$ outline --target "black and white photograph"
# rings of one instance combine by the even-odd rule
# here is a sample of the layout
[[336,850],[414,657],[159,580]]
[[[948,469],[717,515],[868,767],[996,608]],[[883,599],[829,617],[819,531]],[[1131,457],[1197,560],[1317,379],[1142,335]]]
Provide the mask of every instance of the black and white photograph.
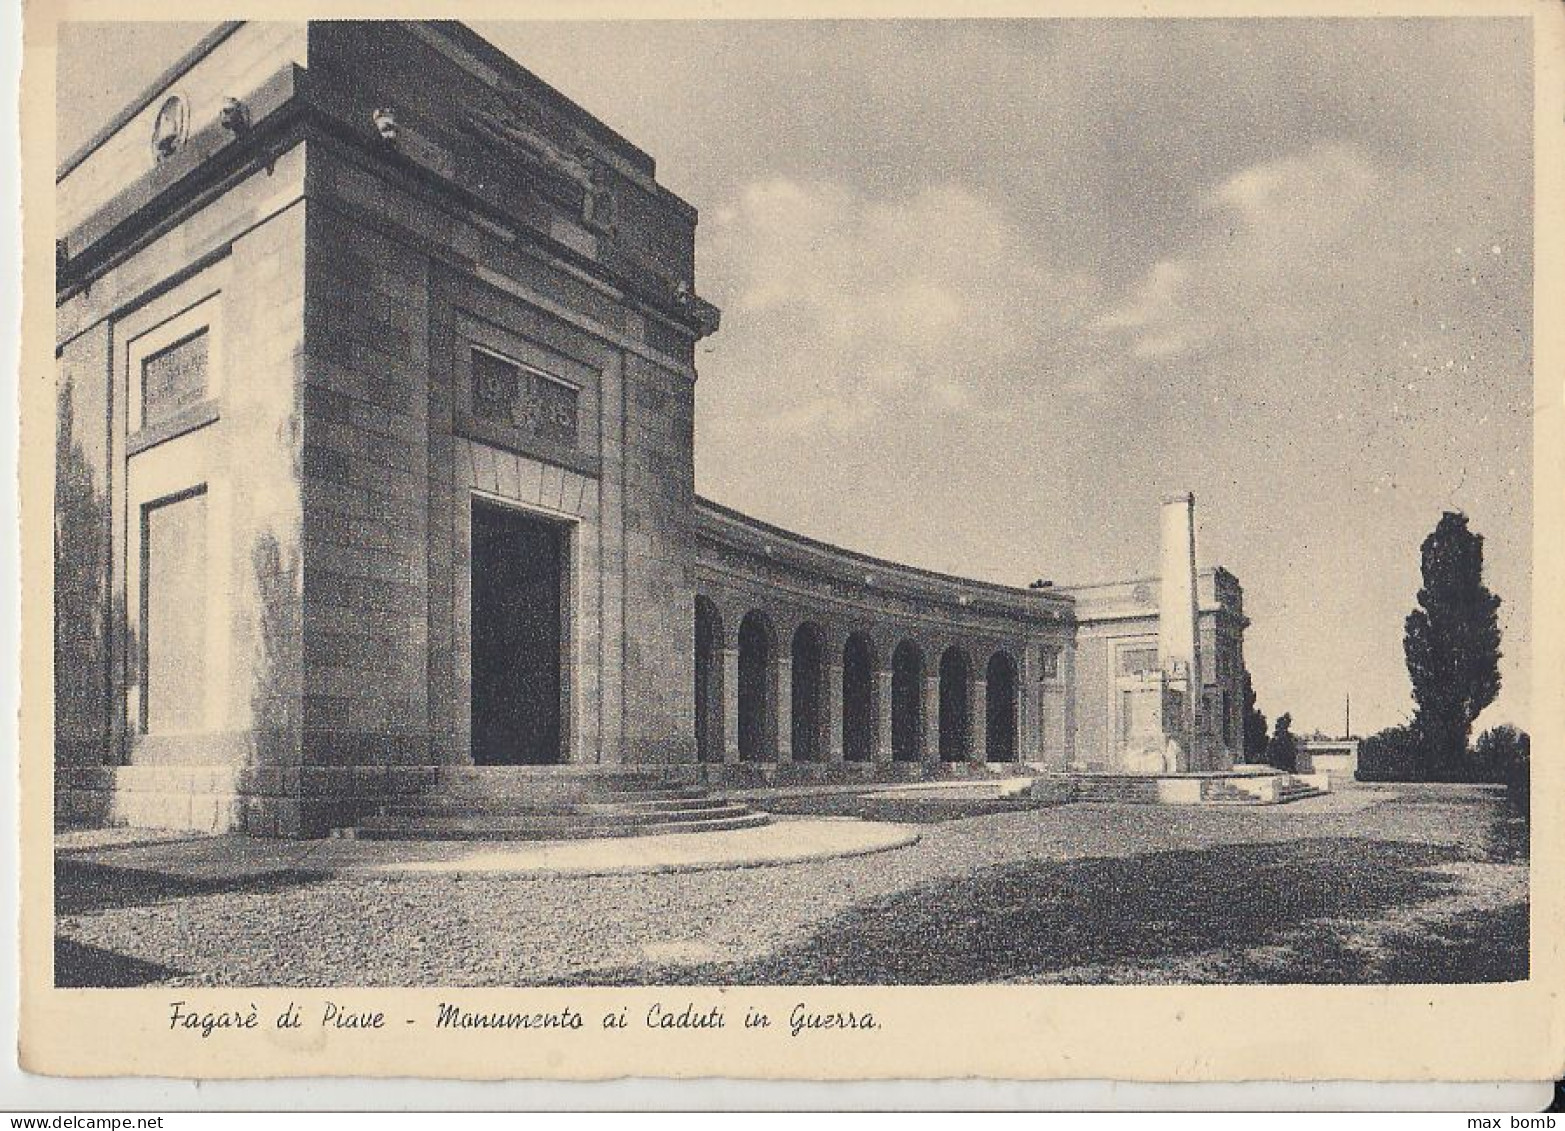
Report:
[[[1528,983],[1533,978],[1531,733],[1558,735],[1558,696],[1535,675],[1535,509],[1535,20],[1501,6],[1494,16],[806,19],[89,21],[59,23],[55,56],[52,747],[29,755],[52,769],[53,988],[159,992],[170,1003],[229,988],[1416,986]],[[517,1023],[473,995],[443,999],[439,1025],[483,1029]],[[868,1015],[803,1007],[802,1026],[854,1027]],[[699,1027],[684,998],[666,997],[667,1027]]]

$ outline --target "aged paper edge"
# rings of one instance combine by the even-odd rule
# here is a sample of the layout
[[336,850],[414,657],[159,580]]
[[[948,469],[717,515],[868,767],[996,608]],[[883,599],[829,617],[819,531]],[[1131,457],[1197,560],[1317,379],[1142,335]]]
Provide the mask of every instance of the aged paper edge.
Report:
[[[28,1071],[57,1075],[239,1078],[324,1075],[593,1080],[630,1076],[840,1080],[968,1078],[1160,1081],[1323,1080],[1538,1080],[1565,1076],[1561,949],[1565,771],[1556,755],[1565,745],[1565,527],[1565,327],[1542,312],[1565,310],[1565,146],[1565,10],[1551,0],[1406,0],[1381,4],[1184,2],[1159,5],[1157,16],[1517,16],[1532,21],[1535,52],[1534,728],[1531,981],[1514,984],[1446,986],[676,988],[475,990],[418,989],[63,990],[52,987],[52,398],[50,233],[53,228],[55,23],[63,20],[166,19],[170,9],[141,0],[39,0],[26,10],[23,73],[24,296],[19,458],[23,608],[21,624],[21,1064]],[[181,19],[348,17],[543,18],[710,17],[1142,16],[1144,5],[1076,1],[1043,5],[1007,0],[947,9],[905,0],[771,3],[605,2],[316,4],[277,0],[266,5],[185,5]],[[317,1011],[326,1000],[423,1019],[452,998],[478,1008],[548,1010],[570,1004],[591,1022],[581,1033],[468,1034],[405,1026],[374,1036],[309,1028],[286,1042],[264,1028],[291,1000]],[[690,1033],[673,1040],[641,1029],[591,1040],[599,1015],[624,1004],[634,1016],[654,1003],[761,1007],[783,1017],[801,1000],[813,1009],[874,1011],[880,1030],[734,1041],[734,1032]],[[263,1028],[252,1040],[197,1039],[167,1030],[168,1003],[183,998],[214,1010],[258,1010]]]

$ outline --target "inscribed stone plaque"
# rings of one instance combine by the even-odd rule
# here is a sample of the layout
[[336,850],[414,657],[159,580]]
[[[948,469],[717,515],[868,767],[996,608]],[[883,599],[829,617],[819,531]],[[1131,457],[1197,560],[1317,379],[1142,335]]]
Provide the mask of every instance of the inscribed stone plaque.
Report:
[[196,333],[145,358],[141,365],[142,387],[142,420],[144,426],[158,423],[171,417],[183,409],[202,400],[206,396],[209,347],[209,332],[204,328]]
[[1120,654],[1120,669],[1122,675],[1130,675],[1145,671],[1153,671],[1159,669],[1157,648],[1153,647],[1122,650]]

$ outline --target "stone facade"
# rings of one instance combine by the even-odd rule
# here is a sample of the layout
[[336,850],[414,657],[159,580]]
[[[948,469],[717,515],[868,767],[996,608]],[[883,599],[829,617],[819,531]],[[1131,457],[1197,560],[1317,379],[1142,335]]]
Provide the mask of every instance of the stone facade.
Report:
[[[936,575],[821,545],[694,496],[694,342],[717,328],[718,312],[694,293],[695,210],[657,184],[653,160],[459,24],[347,22],[224,24],[60,170],[57,305],[56,801],[61,820],[318,835],[475,758],[474,718],[492,707],[473,679],[497,612],[472,582],[485,544],[473,537],[478,511],[522,514],[559,545],[549,648],[559,664],[558,743],[545,757],[562,767],[706,765],[713,776],[921,775],[1001,761],[1052,769],[1123,764],[1122,694],[1151,670],[1123,672],[1125,649],[1159,646],[1159,581],[1029,591]],[[1197,575],[1198,747],[1190,765],[1218,765],[1238,747],[1243,618],[1238,582],[1222,570]]]
[[[791,777],[825,777],[815,766],[837,766],[861,773],[958,763],[1025,762],[1064,770],[1071,760],[1072,737],[1068,712],[1074,619],[1071,598],[1055,590],[1020,590],[913,569],[817,543],[701,499],[697,505],[695,592],[712,630],[698,644],[698,665],[712,673],[702,700],[711,721],[701,728],[703,761],[789,767]],[[747,651],[762,652],[764,741],[747,750],[741,724]],[[853,692],[853,667],[861,668],[857,723],[865,734],[855,750]],[[803,678],[819,685],[819,693],[797,694],[795,684]],[[900,726],[917,739],[898,750],[895,735]],[[896,656],[904,656],[905,687],[898,687]]]
[[[1074,686],[1078,768],[1093,770],[1124,770],[1126,741],[1135,727],[1137,698],[1150,685],[1157,687],[1159,699],[1167,686],[1159,657],[1159,577],[1077,587],[1065,590],[1075,598],[1077,670]],[[1197,754],[1185,769],[1224,770],[1242,759],[1243,632],[1248,623],[1243,613],[1242,591],[1233,575],[1220,568],[1200,569],[1196,575],[1198,649],[1202,658],[1203,691],[1197,722]],[[1160,702],[1150,710],[1161,711]]]

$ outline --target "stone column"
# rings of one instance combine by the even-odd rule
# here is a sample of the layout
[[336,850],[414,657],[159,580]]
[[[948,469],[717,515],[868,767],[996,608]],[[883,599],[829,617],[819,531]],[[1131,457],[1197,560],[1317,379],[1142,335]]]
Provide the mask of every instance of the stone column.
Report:
[[780,654],[775,661],[772,673],[772,683],[775,705],[775,760],[779,763],[792,762],[792,671],[791,654],[779,650]]
[[871,754],[873,762],[882,765],[889,764],[893,759],[892,734],[893,674],[890,668],[873,672],[871,712],[874,728],[871,738]]
[[1022,649],[1017,677],[1017,706],[1016,737],[1018,757],[1024,761],[1045,759],[1045,753],[1041,748],[1041,736],[1039,722],[1040,696],[1045,693],[1040,681],[1041,661],[1036,647],[1030,644]]
[[721,656],[723,674],[721,689],[722,702],[721,707],[722,730],[721,741],[723,763],[734,764],[740,760],[739,741],[739,650],[735,648],[723,648]]
[[826,690],[827,718],[825,752],[825,760],[832,763],[842,763],[845,759],[843,729],[843,710],[844,706],[843,687],[844,670],[842,664],[831,664],[827,670],[828,686]]
[[982,764],[988,761],[987,742],[987,684],[985,678],[975,678],[970,681],[968,703],[970,730],[969,756],[972,761]]
[[926,676],[924,680],[922,719],[922,762],[936,764],[940,762],[939,736],[940,732],[940,681],[938,673]]

